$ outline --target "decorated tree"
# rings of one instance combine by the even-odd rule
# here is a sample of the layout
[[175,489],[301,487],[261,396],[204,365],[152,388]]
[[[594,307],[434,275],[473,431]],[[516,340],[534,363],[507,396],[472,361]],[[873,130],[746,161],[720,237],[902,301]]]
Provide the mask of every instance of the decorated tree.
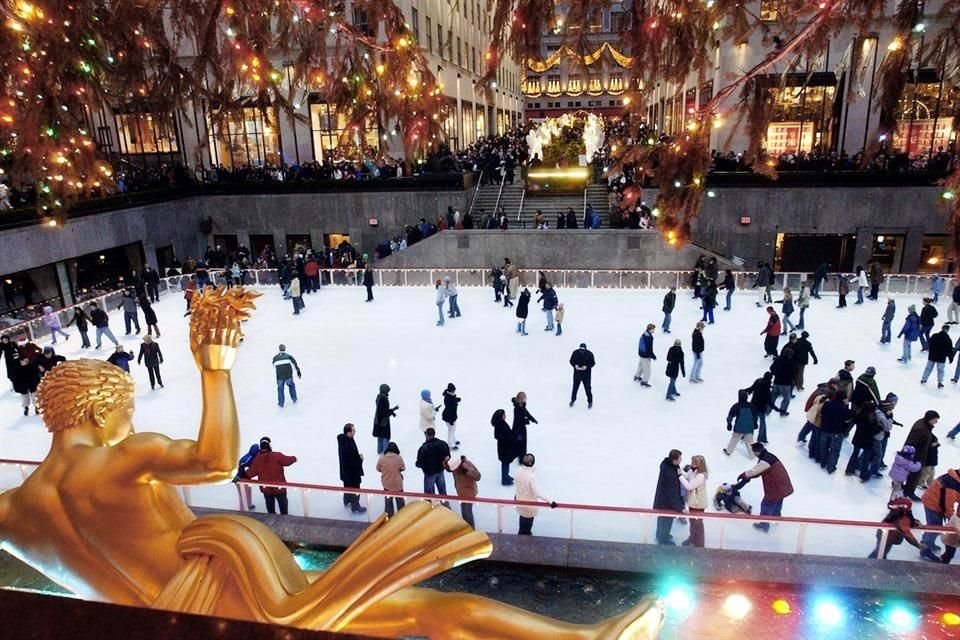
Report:
[[[754,12],[757,5],[737,0],[634,0],[623,4],[631,18],[619,35],[619,50],[629,53],[629,59],[617,61],[626,68],[631,80],[623,102],[639,122],[645,118],[653,93],[644,89],[662,82],[681,83],[690,78],[712,77],[716,45],[729,50],[739,43],[760,41],[764,53],[758,64],[735,75],[692,115],[682,136],[643,135],[632,145],[618,144],[614,169],[636,165],[658,190],[659,227],[671,243],[681,245],[689,238],[691,223],[700,211],[710,160],[710,128],[732,118],[748,135],[747,161],[754,171],[775,178],[775,161],[767,157],[761,143],[772,113],[766,92],[756,90],[763,77],[798,68],[803,72],[802,61],[818,55],[832,36],[852,29],[863,39],[890,25],[897,32],[878,70],[879,114],[875,141],[892,139],[903,113],[898,107],[905,96],[909,70],[929,65],[944,70],[945,80],[956,84],[960,75],[960,0],[943,0],[936,18],[938,33],[925,36],[922,0],[903,0],[897,3],[892,17],[884,12],[890,5],[884,0],[779,0],[776,22],[764,20]],[[543,34],[557,33],[558,17],[554,0],[490,0],[494,15],[493,51],[487,73],[492,74],[501,55],[509,55],[521,59],[539,59]],[[563,18],[567,36],[560,49],[568,48],[582,61],[597,48],[587,35],[590,15],[608,4],[599,0],[567,0],[569,10]],[[949,203],[955,247],[960,248],[960,170],[945,181],[945,199]],[[864,154],[865,162],[880,150],[877,141]]]
[[0,0],[0,170],[36,188],[39,208],[51,215],[61,214],[73,199],[91,192],[109,191],[112,186],[111,162],[95,145],[91,112],[104,105],[147,113],[195,112],[183,106],[207,104],[210,119],[229,118],[230,108],[244,98],[264,108],[275,105],[285,117],[302,118],[296,109],[311,92],[346,116],[346,131],[361,136],[370,125],[400,134],[407,164],[438,141],[447,109],[441,90],[400,10],[392,0],[352,0],[353,15],[365,15],[366,23],[358,25],[344,15],[345,4],[337,0],[167,0],[140,2],[121,0]]

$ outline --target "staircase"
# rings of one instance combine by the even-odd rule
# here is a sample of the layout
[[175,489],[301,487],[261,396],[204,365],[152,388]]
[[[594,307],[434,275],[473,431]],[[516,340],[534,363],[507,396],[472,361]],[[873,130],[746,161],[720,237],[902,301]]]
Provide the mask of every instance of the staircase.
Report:
[[[583,193],[559,195],[536,195],[524,194],[525,186],[521,183],[505,184],[501,194],[499,184],[484,185],[479,188],[473,207],[472,215],[477,224],[484,213],[480,210],[490,213],[496,212],[498,195],[500,196],[499,205],[507,215],[511,228],[530,228],[537,209],[542,210],[551,228],[556,228],[557,213],[572,208],[577,217],[578,227],[582,227],[584,208],[584,198]],[[605,186],[591,184],[586,187],[586,201],[600,216],[602,228],[609,228],[609,213],[608,196]]]

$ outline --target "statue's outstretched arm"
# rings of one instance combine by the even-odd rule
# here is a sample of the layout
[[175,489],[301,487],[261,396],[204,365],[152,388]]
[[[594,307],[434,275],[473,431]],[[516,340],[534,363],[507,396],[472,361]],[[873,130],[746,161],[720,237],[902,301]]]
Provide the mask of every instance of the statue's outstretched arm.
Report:
[[[206,483],[228,480],[233,476],[238,455],[239,439],[238,421],[230,374],[230,369],[235,361],[241,336],[240,321],[248,316],[254,300],[259,294],[237,288],[207,289],[195,297],[192,306],[190,333],[190,347],[201,374],[203,410],[197,440],[173,440],[161,434],[145,432],[132,435],[115,448],[122,456],[117,465],[123,465],[132,474],[147,474],[153,479],[176,484]],[[122,473],[124,468],[116,465],[113,472]]]

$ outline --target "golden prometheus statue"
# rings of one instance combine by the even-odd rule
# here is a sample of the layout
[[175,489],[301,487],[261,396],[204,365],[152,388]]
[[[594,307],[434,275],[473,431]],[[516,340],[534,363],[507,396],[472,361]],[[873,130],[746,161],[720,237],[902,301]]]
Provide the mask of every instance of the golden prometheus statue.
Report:
[[36,400],[53,441],[49,453],[37,469],[17,488],[0,495],[0,546],[83,599],[382,637],[417,636],[436,639],[655,639],[662,622],[661,608],[648,598],[624,614],[594,625],[569,624],[471,594],[443,593],[411,586],[458,564],[489,556],[493,547],[485,533],[474,531],[450,510],[421,501],[410,504],[390,519],[382,515],[323,573],[302,571],[283,542],[268,528],[254,519],[230,515],[195,516],[181,499],[176,486],[230,481],[238,454],[239,431],[230,370],[237,357],[241,320],[248,317],[257,293],[238,288],[205,290],[193,303],[189,343],[201,376],[203,408],[197,440],[173,440],[159,433],[137,433],[133,426],[134,384],[130,376],[110,363],[88,359],[64,362],[45,376]]

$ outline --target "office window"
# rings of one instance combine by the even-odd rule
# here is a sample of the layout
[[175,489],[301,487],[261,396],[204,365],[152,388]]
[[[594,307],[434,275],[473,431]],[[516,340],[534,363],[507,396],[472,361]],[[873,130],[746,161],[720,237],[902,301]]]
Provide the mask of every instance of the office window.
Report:
[[209,144],[211,155],[215,164],[221,164],[229,168],[249,166],[279,165],[280,145],[276,126],[277,112],[276,108],[243,107],[229,110],[221,120],[210,118],[209,137]]
[[473,73],[477,73],[477,56],[475,47],[471,47],[471,59],[472,69]]
[[760,11],[759,16],[762,21],[777,21],[779,12],[782,8],[781,4],[781,0],[761,0],[760,5]]
[[356,127],[348,128],[346,114],[337,111],[336,106],[321,102],[310,102],[311,129],[315,160],[321,162],[335,155],[338,149],[353,149],[362,148],[375,150],[379,148],[379,137],[376,122],[370,119],[366,122],[362,132]]
[[610,12],[610,31],[615,33],[629,29],[630,21],[630,14],[621,11]]
[[179,151],[172,113],[155,114],[135,112],[115,115],[118,130],[121,153],[132,154],[171,153]]
[[448,29],[447,32],[447,40],[446,40],[448,52],[448,59],[452,61],[454,59],[453,50],[453,40],[452,29]]
[[372,28],[369,24],[369,18],[367,13],[363,8],[353,7],[353,25],[362,33],[367,36],[373,36],[374,34]]
[[419,14],[417,8],[412,8],[412,13],[411,20],[414,37],[419,44],[420,35],[419,28]]
[[443,58],[444,51],[443,50],[443,28],[441,24],[437,24],[437,51],[439,55]]
[[457,57],[457,65],[462,67],[463,65],[462,61],[461,44],[461,38],[457,36],[456,42],[457,40],[457,49],[456,53]]
[[430,17],[426,17],[425,28],[427,36],[427,47],[429,53],[433,53],[434,49],[433,46],[432,25],[432,21]]

